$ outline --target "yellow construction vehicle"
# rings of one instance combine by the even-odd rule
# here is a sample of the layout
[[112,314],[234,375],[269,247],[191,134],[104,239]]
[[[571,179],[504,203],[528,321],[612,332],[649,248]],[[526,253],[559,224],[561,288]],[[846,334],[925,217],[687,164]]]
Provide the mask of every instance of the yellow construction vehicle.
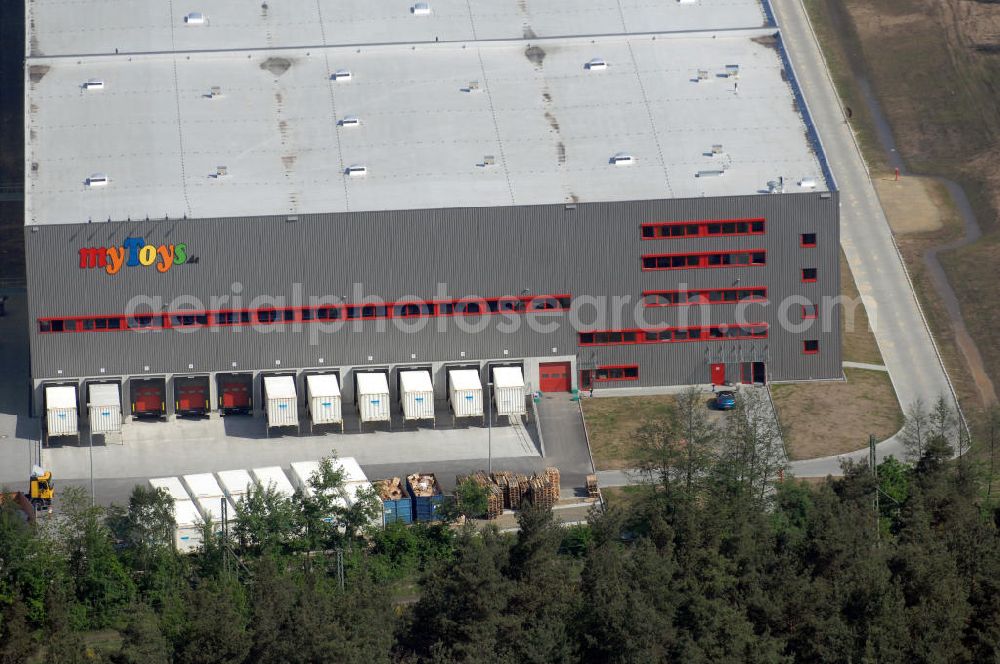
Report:
[[51,471],[46,470],[38,466],[33,466],[30,479],[29,492],[30,501],[36,513],[43,512],[47,513],[51,511],[54,494],[54,485]]

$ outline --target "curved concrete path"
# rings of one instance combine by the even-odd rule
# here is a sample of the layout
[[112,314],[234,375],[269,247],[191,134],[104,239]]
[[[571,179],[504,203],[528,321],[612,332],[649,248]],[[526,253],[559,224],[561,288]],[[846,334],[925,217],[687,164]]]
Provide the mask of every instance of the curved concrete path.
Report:
[[[771,0],[797,79],[825,148],[826,157],[841,192],[841,242],[853,275],[867,308],[877,342],[897,395],[904,411],[918,399],[930,404],[942,396],[954,400],[954,392],[916,297],[908,274],[857,144],[844,116],[843,109],[801,0]],[[851,453],[790,463],[793,474],[800,477],[840,474],[841,458],[867,459],[868,448]],[[903,447],[898,434],[876,446],[880,460],[888,455],[903,457]]]

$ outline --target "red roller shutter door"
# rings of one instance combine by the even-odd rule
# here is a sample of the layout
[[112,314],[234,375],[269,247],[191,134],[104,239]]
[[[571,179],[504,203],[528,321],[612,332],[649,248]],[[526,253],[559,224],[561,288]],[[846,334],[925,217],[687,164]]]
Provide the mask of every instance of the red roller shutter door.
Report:
[[571,388],[570,362],[563,363],[541,363],[539,366],[539,389],[543,392],[569,392]]

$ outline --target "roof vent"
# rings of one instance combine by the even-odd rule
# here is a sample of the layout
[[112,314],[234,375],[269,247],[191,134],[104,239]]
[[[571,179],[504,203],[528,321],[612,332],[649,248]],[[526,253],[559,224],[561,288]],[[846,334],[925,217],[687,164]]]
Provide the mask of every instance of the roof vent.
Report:
[[469,93],[476,93],[480,91],[480,83],[477,79],[472,81],[470,81],[467,87],[462,90]]
[[431,8],[429,3],[425,2],[416,2],[411,8],[411,13],[416,16],[426,16],[431,14]]
[[677,0],[678,4],[696,4],[697,0]]
[[215,175],[214,177],[218,179],[224,178],[228,176],[228,167],[224,165],[219,165],[221,166],[217,166]]
[[604,59],[599,57],[593,58],[585,64],[585,69],[590,70],[604,70],[608,67],[607,63]]
[[347,128],[350,127],[356,127],[360,126],[360,119],[354,116],[346,116],[339,121],[339,126]]
[[699,69],[697,72],[697,82],[705,82],[709,81],[709,71],[705,69]]
[[496,162],[495,155],[485,155],[483,158],[482,167],[491,167],[495,166]]
[[221,87],[219,86],[211,86],[209,94],[209,98],[217,98],[222,96]]
[[346,69],[339,69],[330,76],[330,80],[337,81],[348,81],[352,80],[353,76],[351,71]]
[[784,181],[782,177],[777,180],[772,180],[767,183],[768,192],[772,194],[780,194],[784,193]]
[[103,187],[109,185],[109,179],[107,175],[102,173],[95,173],[86,179],[85,183],[87,187]]
[[187,25],[202,25],[206,24],[207,20],[206,16],[201,12],[191,12],[184,16],[184,23]]
[[347,168],[345,172],[347,176],[354,178],[361,177],[365,177],[367,174],[367,170],[366,166],[362,165],[352,165]]
[[87,91],[94,90],[103,90],[105,86],[104,81],[100,79],[91,79],[82,84],[82,88]]
[[631,165],[636,161],[632,155],[625,153],[618,153],[610,158],[609,163],[616,166]]
[[813,189],[817,187],[817,180],[812,177],[805,177],[799,183],[799,187],[804,188]]
[[722,144],[713,144],[710,151],[709,156],[716,157],[720,156],[724,153]]
[[725,76],[728,78],[739,78],[740,66],[737,64],[727,64],[725,67]]
[[718,169],[716,170],[703,170],[696,173],[695,177],[699,178],[712,177],[720,177],[726,174],[724,169]]

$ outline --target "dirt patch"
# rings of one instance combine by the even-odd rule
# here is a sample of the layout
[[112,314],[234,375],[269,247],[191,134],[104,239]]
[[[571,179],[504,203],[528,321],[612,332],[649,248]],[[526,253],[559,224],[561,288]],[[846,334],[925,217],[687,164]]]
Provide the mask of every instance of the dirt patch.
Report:
[[794,460],[807,459],[849,452],[867,446],[869,435],[874,434],[880,442],[896,433],[902,425],[902,414],[888,372],[845,369],[846,382],[821,382],[772,384],[771,389],[789,456]]
[[279,77],[288,71],[292,65],[292,61],[285,58],[271,57],[261,63],[260,68],[269,72],[274,76]]
[[50,69],[50,67],[46,65],[31,65],[29,68],[29,80],[33,83],[40,82]]
[[541,47],[534,45],[526,47],[525,52],[525,56],[536,68],[540,69],[547,53]]
[[943,228],[948,217],[955,214],[952,202],[943,185],[931,178],[912,176],[901,177],[897,182],[894,175],[873,175],[872,179],[891,227],[897,235],[932,232]]
[[[841,313],[842,347],[842,360],[847,361],[876,364],[882,365],[883,361],[870,322],[866,309],[860,299],[860,295],[845,256],[841,250],[840,258],[841,292],[848,300]],[[858,302],[857,307],[852,304]]]
[[648,421],[665,417],[676,404],[675,398],[670,395],[652,395],[654,396],[627,397],[589,398],[581,400],[595,465],[598,470],[613,470],[634,467],[634,440],[637,430]]

